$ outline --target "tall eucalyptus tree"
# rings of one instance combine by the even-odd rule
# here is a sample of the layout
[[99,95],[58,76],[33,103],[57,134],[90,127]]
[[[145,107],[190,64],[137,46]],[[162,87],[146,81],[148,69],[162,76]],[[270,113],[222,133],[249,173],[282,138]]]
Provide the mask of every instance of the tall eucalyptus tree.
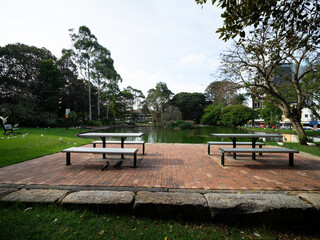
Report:
[[74,48],[72,56],[74,61],[77,65],[80,73],[84,79],[88,81],[88,89],[89,95],[88,93],[89,115],[89,120],[92,120],[92,116],[91,93],[91,73],[95,59],[95,52],[99,45],[96,37],[91,32],[89,28],[85,26],[79,26],[78,33],[74,33],[74,29],[69,30],[72,43]]
[[97,87],[98,91],[97,105],[98,113],[98,118],[100,118],[100,98],[102,89],[108,88],[111,84],[116,84],[120,81],[122,81],[121,77],[117,72],[114,67],[114,62],[112,58],[111,57],[111,52],[106,48],[98,44],[96,49],[95,52],[95,58],[93,62],[92,69],[92,74],[93,81]]

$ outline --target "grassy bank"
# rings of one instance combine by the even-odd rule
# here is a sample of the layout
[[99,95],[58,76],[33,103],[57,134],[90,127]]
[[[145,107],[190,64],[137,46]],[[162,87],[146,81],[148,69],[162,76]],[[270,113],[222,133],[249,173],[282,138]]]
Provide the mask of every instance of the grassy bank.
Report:
[[[249,127],[242,127],[248,130],[257,131],[271,132],[276,133],[283,133],[296,134],[296,132],[295,130],[285,129],[279,129],[265,128]],[[305,132],[307,136],[320,136],[320,131],[314,131],[306,130]]]
[[[21,128],[15,132],[21,132],[20,134],[12,135],[4,135],[3,132],[0,135],[0,167],[6,166],[12,164],[21,162],[39,157],[50,154],[60,152],[61,150],[69,147],[83,145],[90,142],[90,140],[81,138],[75,137],[75,134],[81,132],[88,130],[71,129],[67,130],[63,128]],[[59,141],[60,137],[63,140]]]
[[17,240],[22,239],[59,239],[61,240],[68,239],[86,240],[95,239],[163,239],[167,240],[174,239],[275,239],[316,239],[315,234],[303,234],[299,233],[279,232],[263,226],[249,227],[236,227],[207,223],[199,224],[175,221],[139,219],[128,216],[102,213],[98,214],[92,211],[81,209],[71,210],[55,205],[28,205],[20,204],[6,205],[0,202],[0,239],[4,239],[8,240],[13,239]]
[[[309,153],[315,155],[320,156],[320,143],[315,143],[318,145],[316,146],[301,145],[298,143],[284,143],[284,145],[283,147],[294,149],[299,151]],[[268,142],[265,144],[275,146],[280,146],[275,142]]]
[[[315,155],[320,156],[320,142],[318,142],[314,143],[318,146],[301,145],[298,143],[285,143],[284,147],[293,149],[308,153]],[[256,131],[260,131],[276,133],[283,133],[296,134],[296,132],[295,130],[283,129],[275,129],[265,128],[267,129],[261,128],[245,127],[245,129],[250,130]],[[320,132],[312,131],[306,131],[307,136],[319,136],[320,138]],[[280,146],[275,142],[268,142],[265,144],[275,146]]]

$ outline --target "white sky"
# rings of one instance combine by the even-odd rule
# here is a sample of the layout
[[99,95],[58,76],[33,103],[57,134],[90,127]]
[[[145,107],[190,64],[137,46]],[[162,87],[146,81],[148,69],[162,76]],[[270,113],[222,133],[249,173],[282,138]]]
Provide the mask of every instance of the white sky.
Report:
[[79,26],[86,25],[98,39],[99,43],[111,51],[111,56],[114,60],[116,69],[123,79],[122,87],[132,86],[146,93],[150,88],[154,88],[157,82],[161,81],[166,83],[169,89],[175,93],[184,92],[204,92],[205,88],[214,80],[210,75],[216,71],[219,64],[219,55],[229,44],[219,39],[219,35],[215,33],[218,27],[222,26],[221,9],[208,3],[202,7],[192,0],[80,0],[0,0],[1,8],[0,20],[1,24],[0,41],[0,46],[18,42],[39,47],[45,47],[59,58],[63,48],[71,48],[71,44],[68,29],[73,28],[77,31]]

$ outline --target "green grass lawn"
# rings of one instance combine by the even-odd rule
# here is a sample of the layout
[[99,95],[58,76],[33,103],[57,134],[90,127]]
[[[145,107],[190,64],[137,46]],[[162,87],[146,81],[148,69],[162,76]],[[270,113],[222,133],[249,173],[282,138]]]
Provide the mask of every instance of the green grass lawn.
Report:
[[[259,131],[271,132],[276,133],[276,132],[281,133],[285,133],[296,134],[296,132],[295,130],[285,129],[279,129],[265,128],[249,127],[243,127],[248,130]],[[305,132],[307,136],[320,136],[320,131],[316,131],[306,130]]]
[[[315,155],[320,156],[320,142],[315,142],[316,146],[301,145],[298,143],[285,143],[284,147],[293,149],[308,153]],[[249,130],[262,131],[270,132],[277,133],[275,132],[282,133],[288,133],[295,134],[296,132],[295,130],[281,129],[276,129],[278,130],[273,129],[255,128],[251,127],[247,127],[245,128]],[[306,131],[307,136],[320,136],[320,132],[312,131]],[[268,145],[275,146],[280,146],[275,142],[267,142],[266,144]]]
[[[61,150],[69,147],[83,145],[91,142],[93,140],[87,139],[79,138],[74,135],[77,133],[82,132],[88,130],[72,129],[67,130],[63,128],[21,128],[15,132],[21,132],[21,134],[11,135],[4,135],[3,132],[0,135],[0,167],[1,167],[21,162],[39,157],[50,154],[60,152]],[[58,140],[62,137],[62,141]],[[40,135],[43,134],[43,137]],[[26,136],[23,138],[22,136]]]
[[[318,145],[316,146],[301,145],[298,143],[284,143],[284,144],[285,145],[280,147],[284,147],[294,149],[303,152],[309,153],[315,155],[320,156],[320,143],[315,143]],[[275,146],[279,146],[276,142],[268,142],[265,144]]]
[[0,239],[15,240],[57,239],[61,240],[68,239],[84,240],[97,239],[144,239],[148,240],[155,239],[167,240],[174,239],[265,239],[316,239],[316,234],[296,233],[291,233],[287,231],[276,231],[264,226],[238,227],[228,226],[219,224],[201,223],[191,223],[179,221],[142,219],[138,219],[125,215],[117,215],[110,213],[99,213],[84,209],[67,209],[61,206],[55,205],[38,205],[40,204],[27,205],[19,203],[6,205],[0,202]]

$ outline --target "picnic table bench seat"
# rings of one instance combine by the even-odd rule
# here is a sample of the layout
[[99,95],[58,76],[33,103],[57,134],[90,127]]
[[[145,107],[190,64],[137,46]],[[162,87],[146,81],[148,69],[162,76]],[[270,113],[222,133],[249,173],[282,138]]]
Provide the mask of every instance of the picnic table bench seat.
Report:
[[297,150],[285,148],[219,148],[219,149],[221,152],[221,165],[224,166],[224,153],[289,153],[289,166],[294,166],[294,153],[299,153],[299,151]]
[[[145,152],[145,141],[124,141],[124,144],[135,144],[142,145],[143,147],[142,153],[144,156]],[[121,141],[105,141],[106,144],[121,144]],[[103,144],[103,141],[93,141],[92,144],[93,144],[93,148],[95,148],[97,144]]]
[[137,167],[136,165],[137,157],[136,157],[138,149],[134,148],[94,148],[76,147],[72,147],[63,150],[61,151],[66,153],[66,166],[71,165],[71,159],[70,154],[73,153],[85,153],[104,154],[108,154],[115,155],[120,154],[133,155],[134,159],[134,163],[133,167]]
[[[233,142],[229,142],[221,141],[217,142],[209,141],[208,143],[207,141],[208,147],[208,153],[210,156],[210,146],[213,145],[233,145]],[[236,145],[252,145],[252,142],[236,142]],[[256,142],[255,145],[259,145],[259,148],[263,148],[261,147],[265,145],[265,143],[260,142]],[[262,153],[259,154],[262,155]]]

